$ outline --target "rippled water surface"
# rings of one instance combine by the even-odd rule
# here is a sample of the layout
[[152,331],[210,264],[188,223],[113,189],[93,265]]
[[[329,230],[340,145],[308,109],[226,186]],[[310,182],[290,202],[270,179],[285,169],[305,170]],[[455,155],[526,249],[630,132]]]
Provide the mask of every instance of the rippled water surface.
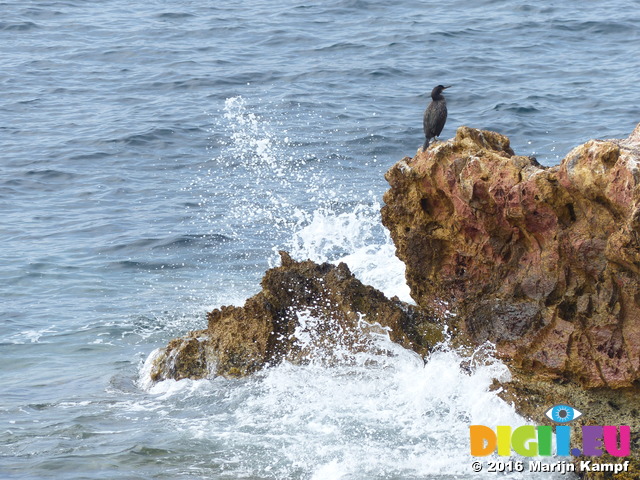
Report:
[[470,477],[467,431],[469,423],[518,425],[524,421],[487,389],[493,378],[506,374],[497,362],[463,374],[458,353],[442,350],[427,363],[379,338],[394,353],[328,368],[320,362],[302,368],[284,364],[248,379],[148,384],[144,362],[153,350],[189,330],[204,327],[206,310],[225,304],[240,305],[257,290],[264,271],[277,263],[277,249],[289,249],[295,258],[346,262],[361,280],[409,301],[404,272],[377,214],[387,185],[382,175],[396,161],[422,145],[421,117],[433,86],[446,83],[449,117],[442,138],[452,137],[460,124],[508,134],[516,154],[535,155],[544,165],[556,164],[571,148],[591,138],[625,137],[640,120],[640,1],[549,2],[415,2],[331,1],[316,5],[291,2],[137,2],[54,1],[0,2],[0,349],[0,478],[45,478],[398,479]]

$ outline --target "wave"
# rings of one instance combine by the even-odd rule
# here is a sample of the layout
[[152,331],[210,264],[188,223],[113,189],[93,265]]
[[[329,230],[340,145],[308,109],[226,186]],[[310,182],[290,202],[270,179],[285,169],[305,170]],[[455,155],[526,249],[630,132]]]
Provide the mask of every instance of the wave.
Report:
[[231,241],[231,237],[225,235],[212,233],[214,234],[185,234],[162,238],[144,238],[116,244],[103,249],[104,253],[126,250],[172,250],[178,248],[206,248],[218,245],[221,243]]
[[28,21],[23,22],[14,22],[16,23],[8,22],[0,22],[0,31],[16,31],[23,32],[41,28],[38,24]]
[[[366,352],[334,354],[329,359],[322,347],[313,343],[313,318],[300,311],[301,325],[295,335],[304,345],[312,347],[310,361],[306,366],[286,363],[266,369],[250,378],[238,380],[225,379],[149,382],[148,377],[156,351],[151,354],[140,371],[139,386],[153,396],[159,405],[188,405],[194,412],[189,416],[170,414],[163,419],[174,429],[211,446],[226,474],[233,478],[300,478],[323,479],[444,478],[448,475],[466,475],[468,471],[468,425],[474,424],[522,426],[527,422],[513,411],[513,407],[500,400],[490,388],[494,379],[508,380],[508,368],[491,358],[491,350],[480,349],[469,359],[444,346],[432,354],[428,361],[392,342],[383,330],[369,330],[374,347]],[[511,478],[532,478],[529,473]]]

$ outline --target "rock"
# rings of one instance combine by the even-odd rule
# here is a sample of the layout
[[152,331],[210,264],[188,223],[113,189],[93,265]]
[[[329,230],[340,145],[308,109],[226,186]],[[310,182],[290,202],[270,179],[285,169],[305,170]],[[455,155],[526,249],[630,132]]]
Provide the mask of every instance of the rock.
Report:
[[450,326],[479,344],[487,340],[496,343],[498,354],[515,369],[536,373],[534,379],[555,379],[574,382],[586,388],[606,387],[615,388],[633,387],[640,377],[640,125],[627,140],[592,140],[572,150],[558,166],[545,168],[532,158],[513,154],[507,136],[460,126],[455,138],[397,163],[385,175],[392,188],[385,194],[381,220],[391,233],[400,259],[405,263],[407,280],[414,299],[420,307],[452,312]]
[[586,389],[578,387],[574,384],[537,378],[534,373],[515,370],[511,381],[501,384],[495,383],[494,387],[503,399],[515,405],[518,413],[531,420],[533,424],[542,425],[552,424],[544,412],[553,405],[562,404],[570,405],[582,413],[581,417],[570,423],[572,435],[571,446],[583,446],[581,428],[585,425],[627,425],[631,427],[631,455],[623,458],[614,457],[605,452],[601,457],[572,457],[565,459],[576,464],[576,471],[580,472],[580,460],[591,460],[597,464],[629,462],[628,470],[617,474],[594,472],[581,472],[579,477],[585,480],[602,480],[606,479],[625,480],[632,480],[640,478],[640,432],[637,427],[640,422],[640,392],[637,387],[613,389],[609,388]]
[[157,355],[155,356],[153,366],[151,373],[151,380],[156,381],[164,380],[169,378],[177,380],[188,378],[196,379],[201,378],[206,378],[210,372],[210,367],[208,360],[213,354],[210,349],[206,330],[191,332],[184,337],[173,339],[169,342],[168,346]]
[[262,291],[247,300],[243,307],[226,306],[208,313],[208,328],[174,340],[154,358],[151,376],[153,381],[187,378],[198,379],[214,375],[243,376],[284,360],[300,363],[318,360],[329,363],[342,360],[351,353],[376,348],[370,333],[387,331],[391,339],[425,356],[435,343],[443,341],[442,327],[434,323],[433,316],[395,298],[389,300],[379,291],[358,281],[343,262],[337,266],[326,263],[319,265],[311,261],[297,262],[281,251],[281,266],[267,271],[262,281]]

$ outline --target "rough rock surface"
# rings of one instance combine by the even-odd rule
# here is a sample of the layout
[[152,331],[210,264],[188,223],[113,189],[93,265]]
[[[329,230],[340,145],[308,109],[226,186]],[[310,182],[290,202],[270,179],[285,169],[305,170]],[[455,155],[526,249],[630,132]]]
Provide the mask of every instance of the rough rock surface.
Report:
[[285,359],[295,362],[306,362],[320,357],[324,362],[340,361],[345,352],[355,352],[375,348],[369,333],[386,329],[392,340],[425,356],[433,345],[443,340],[442,327],[433,322],[434,317],[396,298],[388,299],[379,291],[363,284],[353,276],[344,262],[336,266],[327,263],[320,265],[310,261],[297,262],[281,251],[282,266],[267,271],[262,281],[262,291],[247,300],[243,307],[226,306],[208,313],[208,329],[189,333],[186,337],[174,339],[155,357],[151,374],[152,380],[192,378],[197,379],[215,375],[242,376]]
[[[582,443],[581,425],[627,425],[631,427],[631,457],[617,458],[605,453],[599,457],[573,457],[565,460],[569,461],[573,460],[580,478],[587,480],[638,480],[640,476],[640,390],[636,387],[615,389],[607,388],[584,389],[572,383],[544,380],[540,380],[530,372],[512,370],[513,377],[511,381],[501,384],[495,383],[494,387],[500,391],[500,396],[509,403],[513,403],[519,413],[538,425],[547,425],[551,423],[544,413],[548,407],[559,404],[568,404],[584,415],[571,423],[572,433],[571,445],[579,447]],[[610,472],[594,472],[580,471],[579,460],[592,460],[594,464],[630,462],[627,471],[614,475]],[[565,459],[563,457],[556,457],[553,461]]]
[[451,325],[478,343],[488,340],[496,343],[498,352],[515,367],[535,372],[539,377],[574,381],[585,387],[631,387],[640,377],[640,125],[627,140],[592,140],[572,150],[558,166],[545,169],[532,158],[514,155],[507,136],[460,126],[455,138],[397,163],[385,175],[392,188],[385,194],[381,220],[391,233],[400,259],[404,262],[412,296],[421,307],[438,305],[454,313]]

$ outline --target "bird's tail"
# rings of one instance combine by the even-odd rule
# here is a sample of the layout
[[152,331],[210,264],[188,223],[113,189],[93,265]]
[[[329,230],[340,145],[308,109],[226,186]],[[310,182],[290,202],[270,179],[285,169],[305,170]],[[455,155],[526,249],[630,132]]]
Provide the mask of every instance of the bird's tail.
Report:
[[429,146],[430,142],[430,138],[426,138],[425,142],[422,148],[423,151],[426,151]]

